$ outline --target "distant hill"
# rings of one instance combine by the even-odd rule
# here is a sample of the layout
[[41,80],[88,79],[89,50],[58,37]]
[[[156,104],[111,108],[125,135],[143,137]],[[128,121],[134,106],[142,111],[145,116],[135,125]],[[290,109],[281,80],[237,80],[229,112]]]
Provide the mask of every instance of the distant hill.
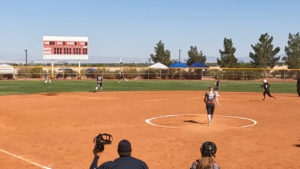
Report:
[[[88,60],[81,60],[81,63],[119,63],[120,59],[120,57],[113,57],[97,56],[91,55]],[[0,54],[0,63],[25,63],[25,59],[24,54],[17,55],[18,57],[6,54]],[[122,57],[121,59],[123,63],[154,63],[151,61],[149,62],[149,59],[152,60],[148,57]],[[51,63],[51,60],[45,60],[41,59],[33,60],[36,58],[41,58],[43,57],[30,56],[29,54],[28,59],[28,63],[32,62],[35,63]],[[219,57],[211,56],[207,56],[207,63],[216,63]],[[251,61],[251,60],[248,56],[246,57],[238,57],[239,62],[241,63],[246,62],[246,63]],[[76,60],[55,60],[55,62],[59,62],[57,61],[63,62],[74,63],[78,63],[78,61]],[[187,60],[189,58],[185,57],[181,57],[181,62],[183,62]],[[286,55],[277,55],[281,57],[280,62],[282,62],[281,58]],[[11,58],[19,58],[17,59],[9,59]],[[178,59],[176,58],[171,58],[174,59]]]

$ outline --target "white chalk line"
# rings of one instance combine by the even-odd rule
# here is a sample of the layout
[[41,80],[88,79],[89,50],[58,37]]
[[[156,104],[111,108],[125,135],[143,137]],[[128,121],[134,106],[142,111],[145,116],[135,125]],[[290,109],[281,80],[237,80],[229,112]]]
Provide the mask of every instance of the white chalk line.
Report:
[[[157,117],[155,117],[148,119],[145,120],[146,122],[147,123],[154,126],[167,128],[171,128],[176,129],[174,128],[178,128],[180,127],[168,126],[160,125],[152,123],[151,121],[156,119],[172,117],[185,116],[189,116],[194,115],[192,116],[199,115],[206,115],[204,114],[179,114],[175,115],[168,115]],[[235,116],[219,115],[213,115],[215,116],[219,116],[227,118],[234,118],[246,120],[254,122],[253,123],[249,125],[241,126],[243,128],[249,127],[253,126],[257,124],[257,121],[254,120],[249,118]]]
[[10,155],[19,159],[27,162],[31,164],[39,167],[45,169],[53,169],[50,167],[44,166],[35,162],[33,162],[24,158],[20,156],[18,156],[16,155],[1,149],[0,150],[0,151],[8,155]]

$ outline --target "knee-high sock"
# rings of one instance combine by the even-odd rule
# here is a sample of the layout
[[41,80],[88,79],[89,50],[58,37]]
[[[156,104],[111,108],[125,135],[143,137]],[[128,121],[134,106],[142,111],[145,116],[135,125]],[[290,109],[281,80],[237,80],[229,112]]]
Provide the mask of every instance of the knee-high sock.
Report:
[[208,121],[210,124],[211,120],[211,115],[208,115]]

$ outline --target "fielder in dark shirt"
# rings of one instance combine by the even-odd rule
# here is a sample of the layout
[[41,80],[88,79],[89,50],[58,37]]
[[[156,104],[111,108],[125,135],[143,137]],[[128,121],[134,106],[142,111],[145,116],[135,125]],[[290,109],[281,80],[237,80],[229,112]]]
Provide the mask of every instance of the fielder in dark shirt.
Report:
[[298,98],[299,96],[300,98],[300,76],[297,81],[296,87],[297,87]]
[[108,161],[102,164],[98,167],[97,166],[98,161],[99,157],[100,156],[95,153],[94,152],[95,156],[94,159],[90,167],[90,169],[148,169],[148,168],[147,164],[143,161],[138,159],[131,156],[132,149],[131,148],[131,143],[127,140],[121,140],[118,146],[118,153],[120,157],[116,159],[113,161]]
[[96,80],[97,80],[97,85],[94,91],[95,93],[97,91],[100,86],[100,90],[103,91],[102,82],[103,84],[103,77],[100,75],[99,75]]
[[218,90],[220,86],[220,81],[218,76],[216,77],[217,81],[218,82],[214,83],[214,90],[216,94],[217,98],[218,97],[220,96],[218,92]]
[[264,88],[263,96],[264,96],[263,100],[266,100],[265,95],[267,94],[269,97],[274,98],[277,100],[277,97],[271,95],[270,91],[271,83],[268,83],[267,80],[263,80],[263,85],[262,83],[261,88]]
[[218,90],[220,86],[220,81],[218,76],[216,77],[217,81],[215,84],[215,86],[214,90],[217,91],[218,91]]
[[120,76],[119,78],[119,82],[120,84],[120,80],[123,79],[124,81],[128,81],[127,80],[124,76],[123,72],[121,72],[123,71],[119,72]]

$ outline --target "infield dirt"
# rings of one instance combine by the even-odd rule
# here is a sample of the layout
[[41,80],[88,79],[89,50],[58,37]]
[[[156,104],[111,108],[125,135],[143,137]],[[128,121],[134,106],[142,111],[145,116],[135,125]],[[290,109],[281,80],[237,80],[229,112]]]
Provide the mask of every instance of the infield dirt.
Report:
[[[89,168],[93,158],[93,139],[98,133],[103,132],[112,134],[114,138],[113,144],[105,147],[105,151],[100,158],[99,163],[117,158],[117,144],[122,139],[127,139],[132,142],[133,156],[144,160],[151,169],[172,168],[177,169],[188,168],[194,160],[200,157],[199,151],[201,143],[208,140],[215,142],[218,148],[216,156],[216,160],[222,168],[233,169],[263,169],[271,167],[272,169],[299,168],[300,145],[300,99],[297,95],[281,94],[276,94],[278,101],[267,97],[267,101],[262,101],[262,93],[232,93],[220,91],[220,99],[221,108],[216,106],[215,114],[243,117],[256,120],[258,124],[244,129],[239,126],[251,124],[251,121],[215,116],[212,126],[206,126],[206,110],[203,101],[204,91],[185,91],[183,92],[120,92],[86,93],[61,93],[48,95],[44,94],[4,96],[0,97],[1,108],[0,113],[0,149],[7,151],[39,164],[46,166],[50,165],[55,169],[63,169],[67,168],[78,169]],[[34,169],[38,167],[4,153],[0,152],[0,168],[7,169],[18,169],[23,168]],[[192,116],[184,116],[163,118],[150,121],[156,124],[179,127],[179,129],[164,128],[147,124],[145,120],[154,117],[178,114],[196,114]]]

